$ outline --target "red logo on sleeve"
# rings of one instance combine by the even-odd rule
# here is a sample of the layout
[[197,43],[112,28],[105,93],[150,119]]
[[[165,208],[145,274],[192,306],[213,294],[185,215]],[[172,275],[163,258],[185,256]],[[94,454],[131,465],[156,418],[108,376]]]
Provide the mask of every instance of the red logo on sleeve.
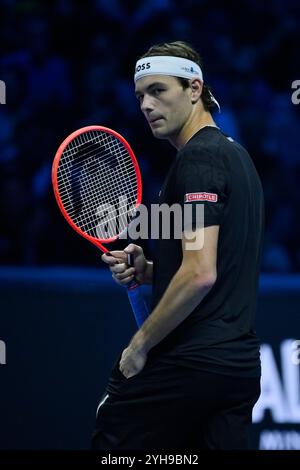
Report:
[[214,203],[218,201],[218,195],[214,193],[200,192],[196,193],[189,193],[185,194],[185,202],[204,201],[210,202],[214,202]]

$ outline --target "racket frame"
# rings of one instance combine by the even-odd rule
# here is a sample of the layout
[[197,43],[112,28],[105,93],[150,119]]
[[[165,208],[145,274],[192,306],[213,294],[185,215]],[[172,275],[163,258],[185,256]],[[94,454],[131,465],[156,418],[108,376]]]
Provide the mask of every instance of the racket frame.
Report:
[[136,158],[132,149],[124,137],[112,129],[103,126],[94,125],[83,127],[71,133],[60,145],[55,155],[52,167],[52,181],[55,197],[59,207],[63,215],[69,224],[74,230],[99,248],[106,254],[109,250],[103,245],[114,241],[122,234],[118,234],[113,237],[105,239],[99,239],[87,234],[76,225],[66,211],[61,200],[58,187],[58,179],[57,177],[60,160],[67,146],[77,137],[84,133],[92,131],[101,131],[110,134],[118,139],[123,144],[131,158],[135,170],[137,181],[137,195],[135,205],[136,210],[141,203],[142,197],[142,181],[139,166]]

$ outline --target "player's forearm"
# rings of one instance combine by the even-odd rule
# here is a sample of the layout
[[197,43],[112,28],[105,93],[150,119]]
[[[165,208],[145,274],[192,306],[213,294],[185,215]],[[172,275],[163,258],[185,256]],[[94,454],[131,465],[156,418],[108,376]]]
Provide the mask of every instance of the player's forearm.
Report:
[[210,273],[196,274],[182,266],[176,273],[159,303],[132,339],[130,344],[133,348],[142,350],[147,352],[156,345],[181,323],[196,307],[210,290],[214,282],[214,277]]

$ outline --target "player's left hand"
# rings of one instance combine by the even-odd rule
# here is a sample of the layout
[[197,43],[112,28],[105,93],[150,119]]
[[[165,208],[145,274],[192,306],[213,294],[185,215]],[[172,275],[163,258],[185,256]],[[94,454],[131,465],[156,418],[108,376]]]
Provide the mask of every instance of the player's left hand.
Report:
[[143,369],[147,360],[147,353],[134,349],[130,345],[123,351],[119,365],[119,369],[121,372],[127,379],[136,375]]

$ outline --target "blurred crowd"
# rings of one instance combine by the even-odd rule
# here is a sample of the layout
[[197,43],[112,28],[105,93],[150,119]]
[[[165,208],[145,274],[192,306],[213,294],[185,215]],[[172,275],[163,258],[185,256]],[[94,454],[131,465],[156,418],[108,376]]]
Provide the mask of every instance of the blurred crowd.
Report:
[[[176,40],[185,40],[192,44],[203,58],[204,79],[212,88],[222,110],[215,118],[218,125],[228,134],[247,148],[253,159],[262,180],[266,202],[266,231],[263,265],[264,272],[300,272],[300,222],[297,214],[300,201],[300,154],[298,150],[300,131],[300,107],[291,103],[292,82],[300,78],[299,56],[300,32],[300,3],[294,0],[263,2],[259,0],[233,1],[181,0],[91,0],[86,2],[66,0],[40,1],[27,0],[2,0],[0,20],[0,79],[6,83],[6,105],[0,105],[0,214],[1,220],[0,243],[0,264],[29,265],[70,264],[96,266],[100,262],[95,247],[82,240],[64,221],[55,203],[51,183],[51,166],[57,147],[70,132],[85,125],[98,124],[115,129],[129,141],[140,163],[144,184],[144,203],[156,202],[160,185],[176,152],[168,143],[153,139],[134,96],[133,75],[135,62],[153,43]],[[142,241],[146,252],[151,250],[151,243]]]

